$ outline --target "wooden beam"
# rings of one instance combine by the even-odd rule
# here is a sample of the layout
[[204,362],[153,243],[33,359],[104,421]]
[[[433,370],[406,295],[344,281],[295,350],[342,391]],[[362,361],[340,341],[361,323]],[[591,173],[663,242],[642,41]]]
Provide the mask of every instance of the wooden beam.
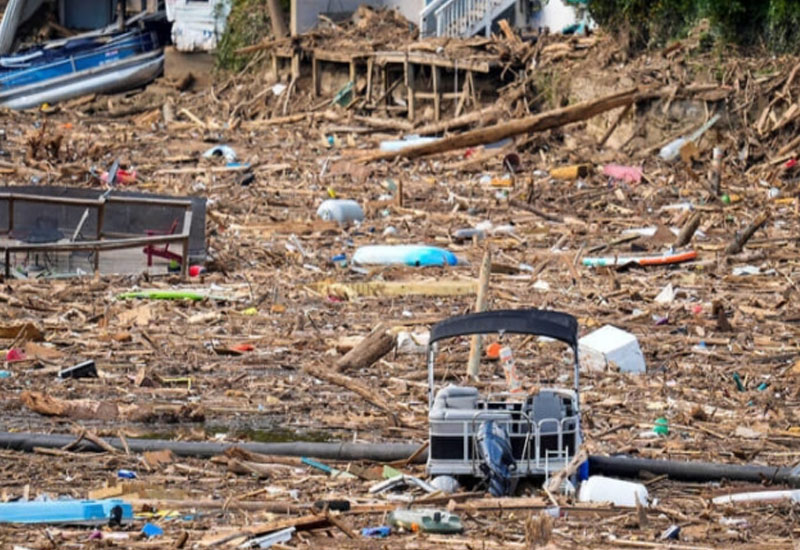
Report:
[[320,62],[315,52],[312,52],[311,56],[312,58],[312,86],[313,92],[315,97],[319,97],[320,93],[320,85],[319,64]]
[[368,106],[371,103],[372,97],[373,77],[374,65],[374,60],[371,56],[367,60],[367,79],[365,96],[365,101]]
[[441,119],[441,97],[439,91],[440,69],[434,65],[431,65],[432,77],[433,96],[434,104],[434,117],[437,122]]
[[364,384],[340,373],[334,371],[324,365],[307,363],[302,369],[309,375],[347,389],[359,395],[368,402],[385,412],[395,426],[400,425],[397,416],[387,401],[376,391],[372,390]]
[[435,54],[420,52],[388,51],[382,51],[373,53],[377,63],[381,65],[392,64],[404,64],[408,62],[420,65],[429,65],[434,64],[439,67],[453,70],[457,69],[462,70],[470,70],[482,73],[488,73],[493,66],[498,66],[497,62],[479,61],[472,61],[461,59],[455,60],[446,58]]
[[685,246],[690,242],[700,223],[703,214],[699,211],[695,211],[686,222],[682,228],[675,242],[674,247],[679,248]]
[[595,100],[591,100],[485,128],[480,128],[437,141],[394,151],[373,151],[357,159],[360,163],[378,160],[387,160],[399,157],[414,158],[480,145],[496,142],[506,138],[528,133],[544,131],[587,119],[612,109],[635,102],[643,96],[638,88],[634,88]]
[[379,281],[348,283],[332,283],[326,282],[310,285],[316,292],[348,299],[354,299],[360,297],[387,297],[410,296],[458,296],[476,294],[479,284],[474,280],[434,280],[432,281]]
[[287,36],[288,32],[283,11],[278,0],[267,0],[268,7],[270,14],[270,19],[274,37],[279,39]]
[[768,212],[763,212],[757,216],[756,219],[734,238],[725,250],[725,254],[735,254],[739,253],[747,242],[760,227],[766,223],[769,218]]
[[[485,311],[488,299],[489,281],[491,270],[491,253],[488,247],[482,261],[480,270],[478,292],[476,301],[475,312],[477,313]],[[480,334],[473,334],[471,341],[467,373],[471,379],[477,379],[479,370],[482,345],[482,339]]]
[[389,331],[387,326],[381,323],[356,345],[336,362],[336,369],[340,371],[350,369],[356,369],[367,368],[389,352],[394,348],[396,341],[395,336]]
[[411,63],[407,62],[404,65],[405,79],[405,83],[407,90],[408,119],[413,122],[415,118],[414,91],[414,67]]

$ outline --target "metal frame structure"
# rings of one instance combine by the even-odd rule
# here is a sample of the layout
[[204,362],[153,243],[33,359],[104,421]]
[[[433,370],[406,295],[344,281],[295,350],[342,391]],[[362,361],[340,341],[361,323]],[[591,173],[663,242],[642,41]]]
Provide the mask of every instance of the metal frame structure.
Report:
[[[482,475],[477,436],[481,423],[490,420],[503,424],[509,434],[517,466],[513,476],[518,478],[539,475],[547,476],[564,467],[577,452],[582,440],[579,403],[579,366],[577,332],[577,321],[573,316],[561,312],[528,309],[524,310],[498,310],[450,318],[432,327],[428,351],[429,417],[430,448],[427,468],[430,475]],[[574,359],[574,389],[542,388],[537,395],[526,396],[523,401],[510,399],[511,394],[505,393],[490,394],[484,398],[479,396],[474,388],[455,388],[468,392],[474,392],[474,401],[469,408],[438,408],[434,407],[435,393],[434,365],[440,339],[488,333],[541,335],[561,341],[572,348]],[[560,418],[535,418],[531,415],[538,394],[564,405],[568,414]]]
[[[11,273],[11,254],[18,252],[59,252],[90,251],[94,252],[94,270],[99,271],[99,252],[104,251],[127,249],[157,244],[180,243],[182,247],[181,276],[184,280],[188,277],[189,240],[192,221],[192,204],[190,200],[104,195],[96,199],[41,196],[21,193],[0,193],[0,201],[8,201],[8,224],[5,234],[10,236],[14,228],[14,203],[19,202],[29,202],[43,204],[83,207],[97,210],[97,228],[95,240],[87,241],[77,241],[73,239],[66,242],[5,244],[1,247],[4,253],[5,274],[8,278]],[[104,239],[104,236],[115,236],[103,232],[106,205],[110,203],[173,207],[185,209],[183,223],[180,233],[140,237],[128,237]],[[86,211],[73,235],[80,233],[80,227],[87,217]]]

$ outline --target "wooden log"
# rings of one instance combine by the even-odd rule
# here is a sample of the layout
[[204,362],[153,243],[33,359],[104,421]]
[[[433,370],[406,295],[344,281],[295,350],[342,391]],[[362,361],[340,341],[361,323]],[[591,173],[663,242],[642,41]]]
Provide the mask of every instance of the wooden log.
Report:
[[326,511],[326,516],[329,522],[336,527],[345,534],[348,538],[353,539],[359,538],[348,523],[340,517],[333,515]]
[[368,367],[385,355],[395,347],[395,336],[390,333],[385,325],[381,323],[374,329],[352,349],[337,361],[336,366],[336,370],[357,369]]
[[546,220],[556,222],[564,222],[560,217],[549,214],[545,212],[524,202],[517,200],[513,199],[509,201],[509,205],[513,207],[521,209],[532,213]]
[[314,528],[324,526],[329,524],[328,518],[322,514],[309,515],[291,518],[281,519],[265,523],[256,524],[211,542],[206,545],[210,547],[216,547],[240,538],[249,538],[294,526],[297,530]]
[[220,510],[256,512],[260,511],[281,514],[300,513],[311,509],[310,505],[276,501],[240,501],[233,499],[207,500],[203,499],[190,500],[141,498],[142,497],[124,498],[137,509],[143,509],[147,507],[154,509],[185,510]]
[[[477,313],[485,311],[488,299],[489,281],[491,270],[491,251],[487,248],[482,260],[479,278],[478,292],[476,302],[475,312]],[[467,373],[470,378],[477,379],[480,364],[482,343],[482,339],[480,334],[472,335]]]
[[712,159],[711,182],[713,191],[716,196],[720,196],[721,192],[721,168],[723,152],[722,148],[718,147],[714,147],[713,150]]
[[543,131],[587,119],[612,109],[630,104],[643,97],[642,91],[635,88],[600,98],[553,110],[486,128],[472,130],[447,138],[433,142],[401,149],[397,151],[373,151],[358,159],[361,163],[379,160],[388,160],[399,157],[403,157],[411,159],[458,149],[492,143],[521,134]]
[[327,295],[331,295],[350,300],[360,297],[426,296],[458,296],[475,294],[477,290],[476,280],[461,280],[445,279],[443,280],[419,281],[377,281],[346,283],[335,283],[323,282],[309,285],[313,290]]
[[792,139],[778,151],[776,157],[780,158],[787,154],[791,152],[800,145],[800,134]]
[[598,143],[598,147],[603,147],[613,133],[625,117],[630,112],[632,108],[632,104],[629,104],[623,109],[615,120],[606,132]]
[[675,242],[674,247],[679,248],[685,246],[690,242],[700,223],[703,214],[699,211],[695,211],[684,224]]
[[757,216],[756,219],[734,238],[725,250],[726,254],[730,255],[739,253],[747,242],[760,227],[764,225],[769,218],[769,214],[767,212],[763,212]]
[[429,124],[415,129],[414,133],[421,135],[425,135],[436,134],[458,128],[478,123],[482,125],[488,124],[496,121],[503,113],[503,108],[492,106],[444,121]]
[[395,426],[399,424],[397,416],[388,403],[376,393],[360,383],[344,375],[334,371],[322,365],[315,365],[309,364],[303,367],[304,371],[309,375],[347,389],[361,396],[368,402],[387,413]]
[[574,455],[567,467],[554,474],[550,479],[547,485],[547,490],[555,494],[560,490],[560,487],[564,480],[576,473],[581,464],[585,462],[588,458],[588,454],[585,449],[581,449],[581,451]]
[[278,39],[288,36],[288,31],[283,11],[278,0],[268,0],[267,3],[270,14],[270,18],[273,34]]
[[367,126],[383,130],[390,130],[402,132],[409,132],[413,130],[413,125],[409,122],[405,120],[366,116],[354,115],[352,120]]
[[226,449],[225,454],[226,457],[240,459],[251,463],[272,464],[277,464],[295,467],[302,467],[303,463],[300,457],[268,455],[249,451],[241,447],[233,447]]
[[505,497],[503,498],[494,498],[474,499],[461,503],[456,503],[453,507],[454,511],[502,510],[527,509],[540,509],[550,506],[550,502],[538,497]]

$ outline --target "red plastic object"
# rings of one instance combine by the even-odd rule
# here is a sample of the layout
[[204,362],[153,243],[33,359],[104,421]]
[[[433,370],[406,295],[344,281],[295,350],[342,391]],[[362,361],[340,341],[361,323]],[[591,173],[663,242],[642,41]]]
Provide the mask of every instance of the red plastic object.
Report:
[[243,352],[245,352],[254,351],[255,347],[251,344],[237,344],[239,345],[232,346],[230,349],[234,351]]
[[[118,169],[116,179],[116,183],[124,185],[129,185],[135,183],[136,181],[137,174],[135,170],[131,171],[124,170],[122,169]],[[107,171],[102,173],[100,177],[102,181],[107,183],[109,175]]]
[[189,273],[190,277],[196,277],[203,273],[205,273],[205,269],[203,266],[195,265],[194,265],[189,267]]
[[798,161],[795,159],[789,159],[784,165],[784,166],[786,169],[790,169],[794,167],[798,164]]
[[17,361],[21,361],[26,359],[25,353],[21,350],[17,348],[12,348],[7,350],[6,357],[6,361],[11,362]]
[[[169,250],[169,243],[167,243],[162,246],[156,245],[148,245],[144,247],[143,251],[147,256],[147,263],[148,267],[153,265],[153,256],[157,256],[169,260],[173,260],[179,263],[183,260],[182,256],[170,251]],[[146,230],[146,236],[165,235],[170,235],[175,233],[178,225],[178,219],[175,219],[167,232],[163,232],[154,230]]]

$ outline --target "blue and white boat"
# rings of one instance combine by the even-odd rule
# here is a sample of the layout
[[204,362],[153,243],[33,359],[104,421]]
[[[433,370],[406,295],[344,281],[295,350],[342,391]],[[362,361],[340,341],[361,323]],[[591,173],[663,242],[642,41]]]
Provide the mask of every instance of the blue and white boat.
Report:
[[70,99],[91,93],[114,93],[142,86],[159,76],[163,70],[164,55],[155,33],[141,30],[134,30],[117,34],[81,37],[55,42],[11,55],[0,57],[0,104],[15,109],[23,109]]

